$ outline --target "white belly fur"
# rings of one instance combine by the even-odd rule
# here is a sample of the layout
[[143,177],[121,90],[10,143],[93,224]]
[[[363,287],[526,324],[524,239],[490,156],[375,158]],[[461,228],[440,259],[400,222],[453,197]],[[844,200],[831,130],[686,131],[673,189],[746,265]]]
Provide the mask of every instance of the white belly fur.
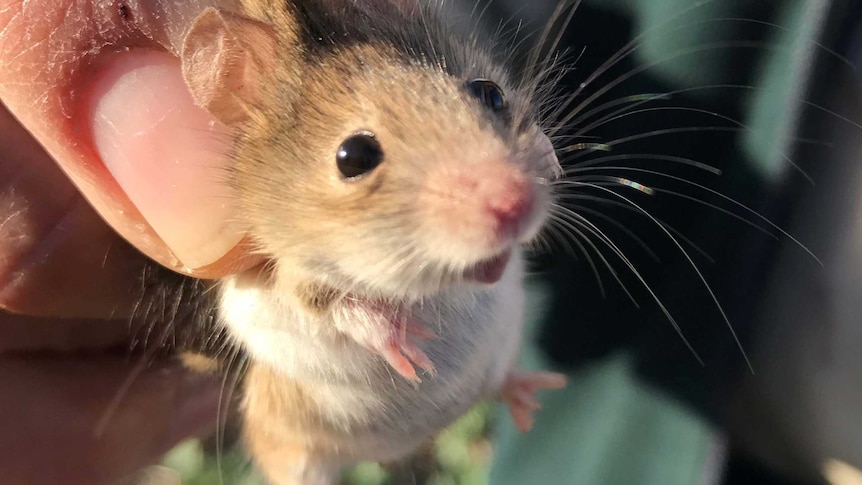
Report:
[[291,308],[255,275],[241,275],[227,281],[221,291],[222,319],[252,357],[264,361],[288,377],[301,383],[330,424],[345,431],[354,443],[345,443],[344,451],[354,459],[389,460],[399,457],[457,418],[477,402],[496,393],[516,357],[524,320],[523,263],[520,254],[514,254],[501,280],[492,286],[462,286],[424,301],[412,314],[440,337],[420,344],[435,365],[437,378],[420,374],[423,382],[416,386],[397,374],[378,356],[335,331],[332,320],[314,319]]

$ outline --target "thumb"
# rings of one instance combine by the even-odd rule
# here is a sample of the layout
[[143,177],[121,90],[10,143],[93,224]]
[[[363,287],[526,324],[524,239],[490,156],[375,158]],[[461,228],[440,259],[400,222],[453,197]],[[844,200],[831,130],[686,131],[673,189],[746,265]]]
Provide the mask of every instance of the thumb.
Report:
[[254,264],[243,252],[244,233],[234,218],[231,194],[226,183],[228,134],[201,109],[194,105],[181,77],[179,61],[170,53],[188,24],[205,5],[200,2],[104,2],[96,0],[14,0],[0,11],[0,99],[46,150],[105,221],[141,251],[168,267],[199,277],[218,277]]
[[232,200],[227,181],[228,170],[226,153],[229,141],[222,129],[203,109],[195,106],[182,78],[179,60],[170,54],[151,50],[134,50],[112,56],[87,87],[86,116],[92,136],[93,147],[110,175],[160,240],[171,252],[170,266],[187,272],[205,268],[218,262],[244,238],[242,231],[233,218]]

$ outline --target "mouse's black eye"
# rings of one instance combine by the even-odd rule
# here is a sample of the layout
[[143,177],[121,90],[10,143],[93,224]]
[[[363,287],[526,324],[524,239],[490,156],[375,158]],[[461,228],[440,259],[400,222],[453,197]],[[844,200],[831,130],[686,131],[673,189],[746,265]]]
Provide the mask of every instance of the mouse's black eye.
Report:
[[339,147],[336,156],[337,167],[343,176],[348,179],[354,179],[363,175],[375,169],[383,160],[383,152],[379,143],[371,132],[360,132],[345,139]]
[[509,106],[501,88],[495,83],[487,79],[474,79],[468,82],[467,86],[473,96],[480,100],[485,106],[496,112],[504,110]]

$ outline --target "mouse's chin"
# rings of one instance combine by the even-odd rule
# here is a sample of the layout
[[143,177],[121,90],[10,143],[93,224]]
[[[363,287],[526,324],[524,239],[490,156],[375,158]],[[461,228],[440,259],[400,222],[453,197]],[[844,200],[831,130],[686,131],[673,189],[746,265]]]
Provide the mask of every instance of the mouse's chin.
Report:
[[463,275],[465,281],[469,281],[487,284],[493,284],[500,280],[508,265],[513,251],[509,249],[504,252],[495,256],[481,261],[466,270]]

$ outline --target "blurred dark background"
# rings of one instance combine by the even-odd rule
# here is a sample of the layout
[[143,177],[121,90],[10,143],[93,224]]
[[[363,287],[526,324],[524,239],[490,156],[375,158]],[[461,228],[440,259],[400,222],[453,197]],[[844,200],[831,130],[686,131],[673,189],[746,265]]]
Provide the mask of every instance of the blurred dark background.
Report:
[[[551,290],[551,308],[537,333],[542,352],[556,366],[576,372],[623,352],[629,358],[636,379],[674,400],[715,428],[724,442],[720,477],[723,483],[823,483],[822,463],[834,458],[862,466],[862,419],[853,413],[856,387],[862,388],[862,362],[855,362],[856,292],[861,267],[854,265],[854,229],[861,219],[855,203],[860,111],[859,55],[853,47],[862,15],[862,3],[850,1],[809,1],[721,0],[713,1],[583,1],[563,33],[558,49],[567,50],[570,70],[558,90],[568,95],[589,81],[571,104],[581,115],[605,103],[620,102],[560,132],[570,136],[557,145],[609,143],[603,150],[575,149],[563,163],[587,183],[620,176],[654,189],[651,195],[619,184],[605,186],[648,211],[662,226],[606,191],[577,186],[566,189],[564,203],[599,227],[624,253],[680,327],[681,337],[644,285],[595,234],[580,239],[589,256],[563,243],[537,258],[536,269]],[[524,2],[497,0],[483,16],[492,29],[512,18],[528,18],[518,34],[536,40],[558,2]],[[626,96],[669,94],[642,104],[629,100],[630,111],[592,128],[591,123],[624,106]],[[638,447],[620,443],[612,457],[622,461],[639,453]],[[635,48],[611,67],[606,62],[628,46]],[[691,160],[716,168],[720,175],[678,161]],[[619,284],[587,238],[620,277]],[[512,60],[524,65],[523,51]],[[673,235],[691,259],[667,235]]]

